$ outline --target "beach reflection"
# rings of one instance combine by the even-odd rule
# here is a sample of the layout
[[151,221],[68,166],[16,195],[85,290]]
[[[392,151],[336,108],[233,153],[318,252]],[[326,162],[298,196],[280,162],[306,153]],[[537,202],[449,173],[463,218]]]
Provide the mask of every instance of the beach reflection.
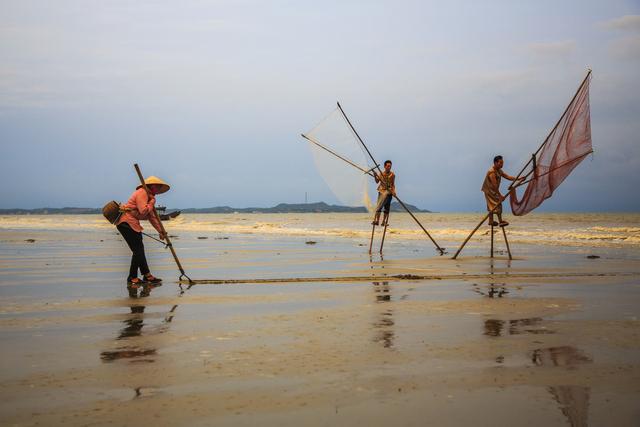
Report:
[[[130,315],[123,322],[125,327],[120,330],[116,340],[126,344],[120,345],[114,350],[106,350],[101,352],[101,358],[103,362],[111,362],[121,359],[131,359],[132,362],[140,362],[153,363],[158,350],[154,348],[144,348],[148,346],[135,345],[143,334],[143,328],[148,325],[145,322],[145,306],[139,303],[140,299],[148,297],[157,285],[152,285],[146,284],[142,286],[127,286],[127,292],[132,301],[130,305]],[[146,335],[151,334],[164,333],[169,326],[165,324],[169,322],[173,314],[172,314],[177,306],[174,306],[168,316],[160,327],[153,328],[152,332],[146,332]]]
[[[570,385],[563,385],[561,386],[551,386],[547,388],[549,392],[558,404],[561,411],[565,416],[572,427],[580,427],[588,425],[589,400],[590,396],[590,388],[586,387]],[[578,365],[592,363],[593,361],[591,357],[575,347],[569,346],[560,346],[533,350],[531,359],[535,366],[574,368]]]
[[372,282],[374,291],[376,304],[383,304],[379,308],[376,318],[373,324],[375,332],[373,340],[374,342],[382,344],[384,348],[393,348],[395,336],[394,328],[393,311],[390,307],[385,306],[387,303],[392,301],[391,288],[388,282]]
[[473,283],[473,291],[483,296],[490,298],[501,298],[509,293],[506,287],[506,283],[497,284],[493,283],[489,283],[486,289],[481,288],[480,285]]
[[[473,291],[483,296],[490,298],[501,298],[505,296],[509,293],[506,283],[497,283],[492,281],[485,287],[480,285],[476,283],[473,284]],[[489,267],[488,272],[491,277],[495,274],[495,268],[494,259],[490,259]],[[506,264],[507,271],[512,265],[509,260]]]
[[484,335],[494,337],[510,335],[517,335],[526,333],[531,334],[553,334],[555,331],[548,329],[540,323],[544,320],[538,317],[528,318],[509,320],[508,321],[497,319],[487,319],[484,323]]
[[[546,388],[557,403],[559,408],[572,427],[587,426],[588,420],[590,388],[576,385],[553,385]],[[574,369],[579,365],[593,363],[593,358],[581,350],[572,346],[557,346],[545,348],[539,348],[532,351],[528,357],[535,366],[548,368],[559,367],[567,369]],[[543,323],[544,319],[539,317],[508,320],[494,319],[485,319],[484,324],[484,335],[490,337],[503,337],[511,335],[530,334],[555,334],[554,330],[547,329]],[[498,355],[495,359],[496,363],[502,364],[506,361],[504,355]]]

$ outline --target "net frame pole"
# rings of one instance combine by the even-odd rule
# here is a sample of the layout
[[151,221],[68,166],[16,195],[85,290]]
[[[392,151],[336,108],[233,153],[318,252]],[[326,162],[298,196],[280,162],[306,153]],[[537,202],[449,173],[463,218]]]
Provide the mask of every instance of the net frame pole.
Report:
[[[375,159],[370,151],[358,133],[343,109],[339,102],[336,103],[342,115],[350,127],[352,131],[358,140],[369,156],[379,173],[382,174],[379,164]],[[397,195],[394,195],[395,198],[405,210],[420,227],[425,233],[436,247],[442,256],[445,253],[444,248],[440,247],[430,234],[415,216],[408,208],[401,199],[399,199]]]
[[518,184],[513,187],[514,189],[526,184],[536,179],[547,175],[565,166],[574,162],[581,161],[588,155],[593,153],[595,151],[591,150],[582,155],[568,161],[562,163],[556,167],[547,171],[547,172],[537,175],[534,177],[524,181]]
[[364,173],[373,177],[374,175],[372,171],[373,168],[369,170],[367,170],[345,157],[341,156],[330,149],[326,147],[314,139],[304,134],[301,134],[302,137],[312,143],[340,159],[346,162],[352,166],[358,169]]

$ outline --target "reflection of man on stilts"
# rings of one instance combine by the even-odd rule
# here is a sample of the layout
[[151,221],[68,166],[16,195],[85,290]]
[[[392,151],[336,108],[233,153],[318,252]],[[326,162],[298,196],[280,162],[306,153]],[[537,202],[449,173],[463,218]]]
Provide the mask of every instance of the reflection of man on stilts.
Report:
[[[524,181],[524,177],[518,178],[512,177],[502,170],[504,163],[503,157],[500,155],[494,157],[494,161],[493,165],[486,174],[481,190],[484,193],[489,213],[489,226],[498,226],[503,227],[510,224],[502,219],[502,202],[504,199],[499,190],[502,176],[507,180],[514,181],[517,179],[520,181]],[[494,221],[493,213],[496,214],[499,222]]]
[[378,196],[375,214],[372,224],[375,225],[379,225],[379,221],[382,210],[384,207],[384,214],[382,224],[385,227],[388,223],[389,215],[392,197],[395,196],[395,174],[391,171],[392,163],[390,160],[386,160],[384,164],[384,171],[380,174],[374,172],[375,181],[378,185]]

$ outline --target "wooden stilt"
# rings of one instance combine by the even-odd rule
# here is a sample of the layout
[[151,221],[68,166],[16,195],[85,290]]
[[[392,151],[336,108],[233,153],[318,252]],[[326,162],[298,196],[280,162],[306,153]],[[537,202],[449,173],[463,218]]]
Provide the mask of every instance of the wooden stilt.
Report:
[[501,226],[504,238],[508,253],[509,259],[510,260],[512,260],[512,253],[511,255],[509,244],[504,226]]
[[375,223],[373,223],[372,226],[372,231],[370,240],[369,253],[370,255],[372,252],[372,248],[374,236],[375,228]]
[[385,239],[387,229],[388,225],[389,215],[385,215],[383,218],[384,226],[383,233],[381,241],[380,249],[379,251],[381,255],[383,252],[383,247]]
[[490,257],[493,258],[494,256],[494,226],[492,221],[490,229],[491,238],[490,249]]

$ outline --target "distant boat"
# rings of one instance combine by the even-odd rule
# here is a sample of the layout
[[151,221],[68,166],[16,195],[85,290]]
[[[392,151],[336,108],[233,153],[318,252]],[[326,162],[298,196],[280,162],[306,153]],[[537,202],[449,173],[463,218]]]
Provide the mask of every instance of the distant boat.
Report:
[[181,211],[175,211],[168,213],[160,213],[161,212],[165,212],[166,210],[166,206],[157,206],[156,209],[159,213],[160,218],[163,221],[167,221],[180,215]]

